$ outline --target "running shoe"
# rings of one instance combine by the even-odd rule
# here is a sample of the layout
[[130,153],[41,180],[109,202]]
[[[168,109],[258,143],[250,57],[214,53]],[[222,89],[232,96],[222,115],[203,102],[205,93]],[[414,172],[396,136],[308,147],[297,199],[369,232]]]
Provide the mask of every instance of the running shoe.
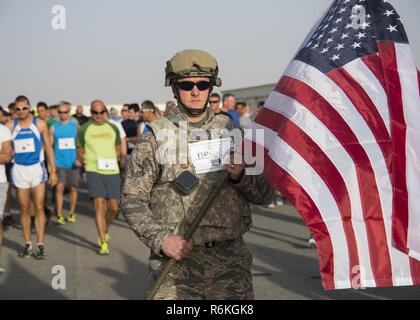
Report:
[[[106,232],[104,241],[107,243],[109,242],[111,238],[108,232],[107,234]],[[102,239],[98,238],[97,243],[100,247],[102,241],[100,240]]]
[[104,242],[101,242],[99,251],[99,255],[109,255],[109,247],[107,243],[108,242],[102,241]]
[[26,257],[30,257],[32,254],[32,245],[30,244],[25,244],[25,246],[22,252],[19,253],[19,257],[26,258]]
[[284,205],[284,202],[282,198],[278,199],[276,199],[275,203],[276,201],[276,206],[280,206]]
[[5,215],[3,221],[3,225],[5,228],[12,227],[16,224],[16,222],[12,215]]
[[308,248],[314,249],[315,247],[316,249],[316,242],[312,235],[311,235],[308,241]]
[[45,249],[43,245],[37,245],[36,252],[35,250],[34,257],[35,259],[40,260],[46,259],[46,254]]
[[65,224],[65,220],[63,216],[61,215],[57,215],[56,222],[58,223],[56,224],[63,225]]
[[73,223],[77,222],[76,221],[76,217],[75,214],[71,214],[67,217],[67,221]]

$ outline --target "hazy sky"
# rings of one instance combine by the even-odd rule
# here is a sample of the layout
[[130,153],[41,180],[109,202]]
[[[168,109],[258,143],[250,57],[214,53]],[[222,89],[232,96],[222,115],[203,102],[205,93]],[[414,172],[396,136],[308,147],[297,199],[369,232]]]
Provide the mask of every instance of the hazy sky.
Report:
[[[224,90],[276,82],[311,28],[327,7],[331,0],[216,0],[208,1],[180,0],[176,1],[162,0],[147,1],[133,0],[0,0],[0,104],[5,106],[19,94],[26,94],[34,105],[40,99],[52,104],[64,99],[76,103],[86,104],[95,98],[103,99],[107,103],[140,102],[145,99],[162,102],[173,97],[168,88],[163,88],[165,62],[177,51],[189,48],[197,48],[209,51],[218,58]],[[390,0],[402,17],[419,65],[420,59],[420,23],[418,19],[420,0]],[[66,30],[55,30],[50,26],[54,15],[50,12],[55,5],[62,5],[66,10]]]

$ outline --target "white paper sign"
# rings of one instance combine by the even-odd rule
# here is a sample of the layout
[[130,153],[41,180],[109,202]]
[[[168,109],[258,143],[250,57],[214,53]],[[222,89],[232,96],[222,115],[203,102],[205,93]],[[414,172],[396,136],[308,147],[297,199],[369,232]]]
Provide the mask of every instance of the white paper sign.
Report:
[[15,153],[19,154],[26,153],[30,153],[35,152],[35,145],[34,140],[33,138],[30,138],[26,139],[22,139],[14,140],[14,145]]
[[62,139],[58,139],[58,148],[61,150],[76,149],[74,140],[76,140],[73,138],[60,138]]
[[98,168],[99,170],[108,171],[113,171],[117,170],[117,163],[116,159],[98,159]]
[[195,173],[200,174],[210,172],[220,171],[223,170],[225,156],[227,156],[231,146],[231,142],[230,138],[225,138],[223,139],[218,139],[202,141],[188,144],[189,152],[190,157],[194,167]]

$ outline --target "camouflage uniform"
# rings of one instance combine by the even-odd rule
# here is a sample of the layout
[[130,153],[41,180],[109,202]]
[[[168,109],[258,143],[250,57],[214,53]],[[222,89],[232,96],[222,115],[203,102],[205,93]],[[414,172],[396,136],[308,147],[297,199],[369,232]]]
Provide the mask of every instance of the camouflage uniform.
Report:
[[[241,236],[249,230],[252,223],[249,202],[256,204],[269,204],[275,191],[263,176],[244,176],[238,183],[230,182],[226,183],[201,222],[193,237],[194,248],[184,259],[176,264],[162,285],[155,299],[253,299],[253,292],[251,272],[252,258]],[[151,123],[152,132],[141,139],[134,150],[128,166],[127,174],[122,196],[121,209],[130,226],[141,241],[151,248],[149,265],[151,285],[156,280],[167,258],[160,249],[166,237],[172,234],[183,234],[203,204],[207,195],[212,190],[214,183],[220,178],[222,171],[196,175],[201,183],[190,195],[182,196],[172,187],[172,183],[179,174],[186,170],[193,171],[189,158],[185,164],[177,164],[161,163],[165,158],[170,156],[169,151],[165,154],[161,154],[161,149],[157,149],[163,144],[155,139],[161,131],[167,129],[174,130],[175,137],[178,137],[180,122],[188,123],[187,116],[174,106],[165,117]],[[234,127],[230,118],[222,114],[216,115],[209,109],[207,119],[201,124],[200,129],[216,131],[220,136]],[[188,125],[188,143],[192,142],[192,132],[197,129]]]

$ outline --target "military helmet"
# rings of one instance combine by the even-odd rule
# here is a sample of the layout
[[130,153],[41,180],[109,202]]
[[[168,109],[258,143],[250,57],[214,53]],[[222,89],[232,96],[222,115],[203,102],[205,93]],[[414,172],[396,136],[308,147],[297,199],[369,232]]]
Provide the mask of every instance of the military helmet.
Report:
[[165,70],[165,86],[171,86],[174,80],[186,77],[209,77],[213,85],[220,87],[222,85],[222,81],[218,76],[218,65],[216,59],[208,53],[204,51],[189,49],[191,50],[186,50],[176,53],[167,63]]

